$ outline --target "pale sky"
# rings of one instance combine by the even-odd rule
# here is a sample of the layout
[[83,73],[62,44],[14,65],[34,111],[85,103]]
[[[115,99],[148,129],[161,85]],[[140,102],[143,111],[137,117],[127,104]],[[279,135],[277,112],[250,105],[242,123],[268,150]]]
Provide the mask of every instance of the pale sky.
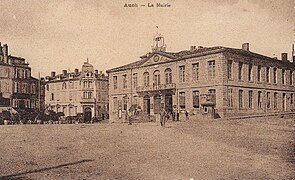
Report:
[[[88,58],[95,68],[102,71],[138,60],[140,56],[151,51],[152,39],[156,32],[156,26],[159,26],[159,32],[164,35],[167,46],[167,51],[175,51],[188,50],[191,45],[202,46],[222,46],[240,48],[242,43],[249,42],[251,51],[272,57],[279,56],[283,52],[288,52],[289,60],[291,56],[291,44],[295,42],[295,0],[225,0],[221,1],[217,0],[151,0],[147,1],[141,0],[112,0],[54,0],[0,0],[0,42],[9,46],[10,54],[25,58],[32,68],[32,73],[36,77],[40,71],[42,76],[50,75],[51,70],[60,73],[64,68],[72,71],[76,68],[81,69],[81,65]],[[158,2],[171,4],[171,8],[150,8],[146,7],[130,8],[124,8],[124,4],[134,2],[139,5]]]

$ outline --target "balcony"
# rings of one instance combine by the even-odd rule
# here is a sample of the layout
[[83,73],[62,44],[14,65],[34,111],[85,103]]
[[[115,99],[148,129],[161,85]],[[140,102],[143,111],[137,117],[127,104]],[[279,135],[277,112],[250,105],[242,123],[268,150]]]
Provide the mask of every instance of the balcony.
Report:
[[200,97],[200,104],[203,106],[215,106],[216,104],[216,95],[214,94],[201,94]]
[[141,86],[137,87],[136,91],[139,93],[140,92],[146,92],[155,91],[170,90],[175,90],[176,88],[176,84],[174,83],[170,83],[172,84],[161,84],[157,85],[145,86]]
[[81,103],[95,103],[95,99],[93,98],[89,99],[85,98],[82,98],[81,101]]

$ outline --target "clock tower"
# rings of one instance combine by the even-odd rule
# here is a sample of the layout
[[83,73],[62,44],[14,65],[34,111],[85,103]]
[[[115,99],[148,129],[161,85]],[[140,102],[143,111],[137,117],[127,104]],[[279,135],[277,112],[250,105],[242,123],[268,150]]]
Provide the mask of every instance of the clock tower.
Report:
[[152,52],[158,51],[162,51],[165,52],[166,50],[166,44],[164,43],[164,39],[163,35],[162,35],[158,33],[154,36],[153,41]]

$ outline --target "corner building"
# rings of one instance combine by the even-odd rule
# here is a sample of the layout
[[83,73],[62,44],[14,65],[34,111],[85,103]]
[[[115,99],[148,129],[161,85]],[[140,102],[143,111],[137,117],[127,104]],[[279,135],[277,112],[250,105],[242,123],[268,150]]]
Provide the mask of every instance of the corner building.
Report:
[[39,80],[31,76],[31,68],[24,58],[15,56],[9,55],[8,45],[6,43],[2,46],[0,41],[0,106],[8,106],[13,107],[17,109],[28,110],[28,109],[33,110],[38,110],[44,108],[44,91],[42,91],[42,86]]
[[117,122],[121,122],[122,113],[129,109],[132,105],[136,104],[141,107],[144,114],[149,116],[159,113],[161,107],[165,107],[166,111],[183,112],[187,111],[190,116],[208,116],[209,113],[214,118],[222,117],[245,116],[258,115],[263,114],[267,115],[279,113],[286,113],[295,111],[294,98],[295,89],[294,82],[294,76],[295,64],[287,60],[287,54],[282,52],[282,60],[261,55],[250,51],[248,43],[243,44],[241,49],[237,49],[218,46],[214,47],[197,47],[193,46],[188,50],[177,52],[167,52],[166,49],[163,36],[157,34],[154,39],[154,46],[152,52],[142,56],[140,60],[123,66],[108,70],[109,79],[110,121]]
[[56,74],[55,72],[51,72],[51,76],[47,76],[44,78],[45,84],[45,99],[46,107],[56,112],[63,112],[67,116],[77,116],[78,113],[83,114],[84,121],[90,121],[94,117],[107,118],[108,114],[108,77],[103,74],[102,71],[94,70],[94,67],[87,61],[82,66],[82,70],[77,69],[73,72],[68,72],[67,70],[63,70],[62,74]]

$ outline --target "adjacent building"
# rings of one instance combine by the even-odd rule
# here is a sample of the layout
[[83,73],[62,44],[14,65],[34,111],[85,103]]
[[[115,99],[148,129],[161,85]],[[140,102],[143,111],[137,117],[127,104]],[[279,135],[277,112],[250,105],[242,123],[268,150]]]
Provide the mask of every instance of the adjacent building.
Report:
[[51,73],[51,76],[47,76],[44,78],[45,84],[45,101],[46,107],[55,111],[56,112],[63,112],[67,116],[77,116],[77,114],[83,114],[84,120],[89,121],[94,117],[98,117],[105,118],[108,114],[108,77],[100,71],[94,70],[94,67],[87,61],[82,66],[82,70],[76,69],[72,72],[68,72],[67,70],[63,70],[61,75],[54,72]]
[[8,106],[13,107],[17,109],[30,109],[35,110],[42,109],[44,105],[44,94],[41,90],[40,82],[38,79],[31,77],[31,69],[25,59],[20,57],[9,55],[8,47],[7,43],[2,46],[0,42],[0,106]]
[[243,44],[241,49],[230,48],[219,46],[212,47],[192,46],[189,50],[185,50],[178,52],[167,52],[163,36],[157,34],[154,38],[154,43],[152,51],[140,57],[138,61],[119,67],[107,70],[109,78],[109,99],[110,107],[109,112],[111,121],[121,121],[122,113],[126,112],[132,105],[138,106],[144,114],[151,116],[159,113],[162,107],[167,111],[177,113],[188,112],[189,116],[197,116],[201,115],[210,116],[215,118],[220,117],[247,116],[251,115],[285,113],[295,111],[295,105],[294,101],[295,87],[294,77],[295,71],[295,63],[288,61],[286,53],[282,53],[282,59],[273,58],[249,51],[249,43]]

